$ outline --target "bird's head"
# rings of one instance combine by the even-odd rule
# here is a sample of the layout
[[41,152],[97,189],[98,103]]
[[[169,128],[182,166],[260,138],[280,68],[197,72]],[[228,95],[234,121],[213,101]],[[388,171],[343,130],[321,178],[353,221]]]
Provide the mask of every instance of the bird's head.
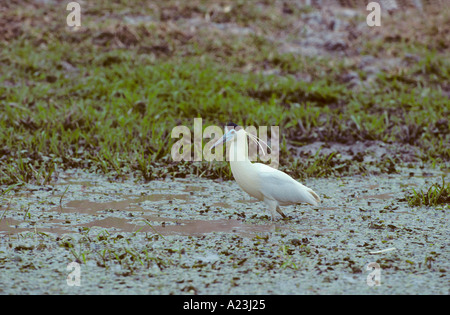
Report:
[[234,123],[228,123],[226,126],[224,136],[215,143],[211,148],[213,148],[223,143],[229,142],[229,141],[233,142],[237,138],[237,134],[242,130],[244,132],[245,132],[242,128]]

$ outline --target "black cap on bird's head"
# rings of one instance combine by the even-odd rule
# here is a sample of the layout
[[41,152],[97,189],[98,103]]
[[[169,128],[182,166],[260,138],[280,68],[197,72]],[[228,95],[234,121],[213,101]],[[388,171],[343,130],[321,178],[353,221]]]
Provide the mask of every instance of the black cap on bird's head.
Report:
[[235,129],[237,131],[241,129],[242,128],[238,125],[232,122],[230,122],[226,125],[226,129]]
[[238,131],[243,128],[232,122],[229,122],[225,127],[225,133],[222,138],[217,141],[211,148],[213,148],[217,146],[222,143],[224,143],[232,139],[236,133]]
[[242,129],[247,136],[259,146],[265,156],[265,154],[264,150],[260,143],[261,142],[265,144],[266,146],[270,148],[267,144],[256,136],[246,132],[242,127],[232,122],[229,122],[225,127],[225,133],[222,138],[217,141],[212,147],[213,148],[234,138],[237,132],[238,132]]

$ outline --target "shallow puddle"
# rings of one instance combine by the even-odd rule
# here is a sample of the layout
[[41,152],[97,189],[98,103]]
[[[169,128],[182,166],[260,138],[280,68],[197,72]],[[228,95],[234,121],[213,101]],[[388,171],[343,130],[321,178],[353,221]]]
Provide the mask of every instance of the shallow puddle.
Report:
[[[231,232],[246,235],[269,232],[275,229],[275,224],[270,224],[264,225],[246,224],[241,221],[234,219],[204,220],[194,220],[166,218],[154,214],[151,210],[142,208],[139,203],[146,201],[178,200],[177,205],[182,200],[189,201],[191,196],[186,194],[154,194],[135,197],[129,197],[125,200],[104,202],[95,202],[87,200],[81,200],[71,201],[67,203],[62,207],[56,207],[52,210],[57,211],[73,213],[82,213],[96,215],[100,212],[114,212],[115,210],[130,211],[142,211],[148,213],[140,219],[133,217],[127,218],[109,217],[98,219],[95,216],[93,221],[85,224],[77,225],[80,227],[97,227],[110,229],[113,228],[125,232],[134,232],[138,231],[156,233],[163,235],[169,235],[173,234],[184,235],[199,235],[217,232]],[[217,207],[232,208],[229,204],[222,202],[216,202],[210,206]],[[193,191],[200,191],[201,189],[195,189]]]
[[[253,236],[281,230],[304,234],[312,233],[317,234],[333,232],[338,230],[322,225],[318,222],[313,224],[315,228],[305,228],[306,224],[291,223],[287,221],[248,221],[235,218],[231,219],[231,215],[241,214],[242,207],[252,210],[260,208],[256,199],[243,197],[238,194],[228,202],[223,199],[211,198],[206,186],[181,185],[178,189],[161,187],[165,191],[150,194],[146,191],[139,194],[126,194],[114,192],[108,193],[98,189],[94,189],[90,192],[82,189],[82,196],[90,196],[89,200],[85,197],[77,197],[87,199],[66,201],[60,207],[53,201],[53,207],[44,210],[59,213],[49,221],[46,214],[42,219],[34,216],[35,223],[25,218],[16,220],[9,219],[0,221],[0,233],[12,234],[26,231],[35,232],[49,232],[60,234],[72,233],[84,228],[97,228],[120,232],[144,232],[154,234],[196,236],[218,232],[238,234],[242,236]],[[394,198],[392,193],[358,196],[358,200],[374,199],[382,201]],[[341,208],[331,204],[320,208],[320,210],[336,211]],[[173,210],[177,211],[174,219],[168,212],[167,204],[174,205]],[[203,216],[211,207],[213,213],[220,213],[219,216]],[[123,200],[106,200],[110,197],[120,198]],[[80,182],[81,185],[88,187],[87,182]],[[265,206],[261,203],[261,211],[265,210]],[[83,214],[79,218],[76,214]]]
[[276,230],[276,224],[271,224],[263,225],[247,224],[241,221],[224,219],[218,220],[180,220],[151,216],[137,223],[132,223],[129,219],[111,217],[97,220],[80,226],[89,227],[116,228],[124,232],[134,232],[138,231],[155,233],[163,235],[178,235],[195,236],[217,232],[231,232],[240,234],[244,236],[249,236],[254,234],[270,232]]
[[[50,232],[61,234],[73,232],[82,227],[96,227],[126,232],[147,232],[165,235],[201,235],[216,232],[224,232],[237,233],[244,236],[248,236],[272,231],[276,229],[275,224],[270,223],[265,225],[247,224],[239,220],[233,219],[204,220],[194,219],[179,219],[167,218],[156,215],[152,204],[140,205],[147,201],[154,202],[157,207],[159,201],[173,202],[177,204],[192,203],[192,191],[203,191],[204,187],[190,187],[182,191],[190,194],[155,194],[138,196],[134,195],[124,196],[125,200],[111,201],[72,200],[49,210],[61,213],[75,213],[91,215],[92,221],[80,224],[74,224],[68,223],[64,220],[52,220],[54,228],[38,228],[30,227],[29,222],[25,220],[16,220],[4,218],[0,223],[0,233],[17,233],[28,231]],[[129,211],[130,217],[117,217],[113,216],[107,217],[110,212],[112,214],[117,211]],[[210,207],[223,208],[231,208],[232,206],[224,202],[215,202]],[[132,215],[133,211],[140,211],[144,213],[143,217],[139,218]],[[256,202],[253,200],[245,200],[245,202]]]
[[15,230],[17,230],[16,226],[18,226],[21,222],[17,220],[11,219],[5,219],[5,218],[0,221],[0,232],[12,232]]
[[123,232],[146,232],[163,235],[176,235],[197,236],[217,232],[225,232],[236,233],[245,236],[250,236],[261,233],[265,233],[274,231],[279,228],[274,224],[259,225],[251,224],[247,224],[241,221],[224,219],[218,220],[179,220],[154,216],[148,216],[143,219],[133,223],[131,219],[114,217],[110,217],[94,220],[88,223],[73,225],[64,225],[64,221],[55,219],[53,228],[45,228],[21,227],[22,224],[27,222],[11,219],[3,219],[0,223],[0,233],[13,234],[27,231],[34,232],[48,232],[55,233],[60,235],[68,233],[74,232],[74,228],[87,227],[97,227],[107,229],[112,229]]
[[[3,218],[0,222],[0,234],[13,234],[17,233],[26,232],[41,233],[39,232],[48,233],[55,233],[61,235],[70,232],[69,230],[65,228],[61,225],[58,224],[63,222],[63,220],[52,220],[51,223],[57,223],[50,228],[39,228],[29,227],[29,222],[25,221],[21,221],[9,218]],[[25,224],[25,226],[22,225]]]
[[[180,194],[159,194],[155,195],[135,196],[119,201],[97,202],[86,200],[77,200],[69,201],[61,207],[55,207],[50,210],[62,213],[78,213],[91,215],[93,220],[87,223],[73,224],[68,220],[50,219],[53,224],[51,228],[29,226],[30,222],[26,220],[16,220],[5,217],[0,223],[0,233],[14,234],[26,231],[35,232],[52,232],[60,235],[76,231],[80,228],[86,227],[90,228],[95,227],[125,232],[146,232],[163,235],[176,235],[197,236],[217,232],[233,233],[249,237],[278,230],[293,229],[282,222],[269,222],[265,224],[246,223],[236,219],[218,219],[214,220],[188,219],[179,219],[162,217],[149,209],[145,209],[139,205],[140,202],[178,199],[183,200],[189,200],[190,195]],[[104,217],[105,213],[112,213],[116,211],[131,211],[129,217]],[[210,207],[231,208],[232,206],[223,202],[216,202]],[[139,210],[145,213],[141,218],[132,215],[133,211]],[[310,230],[296,230],[300,232],[313,232]],[[324,229],[315,233],[328,232]],[[254,200],[246,200],[244,201],[257,202]]]
[[212,204],[211,203],[211,207],[218,207],[227,208],[231,208],[231,205],[228,204],[224,202],[217,202]]
[[192,192],[196,191],[198,192],[203,191],[207,188],[203,187],[195,186],[186,186],[183,191],[188,192]]
[[97,212],[110,210],[112,211],[116,210],[139,211],[144,211],[144,209],[137,204],[147,201],[160,201],[179,200],[190,201],[190,195],[184,194],[153,194],[151,195],[147,195],[136,197],[130,197],[124,200],[118,201],[99,202],[95,202],[87,200],[79,200],[71,201],[67,203],[62,207],[56,207],[51,210],[66,213],[75,213],[96,214]]

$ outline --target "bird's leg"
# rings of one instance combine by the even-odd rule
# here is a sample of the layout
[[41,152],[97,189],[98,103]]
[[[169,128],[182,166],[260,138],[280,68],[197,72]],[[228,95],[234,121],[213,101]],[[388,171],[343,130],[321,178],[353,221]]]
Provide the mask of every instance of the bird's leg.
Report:
[[282,211],[279,206],[278,202],[276,200],[265,198],[264,201],[270,209],[272,217],[272,221],[275,221],[277,211],[280,214],[283,219],[287,218],[287,217]]
[[271,212],[272,217],[272,221],[276,220],[275,219],[277,209],[278,205],[278,202],[272,199],[269,199],[265,198],[264,201],[269,208],[269,209]]
[[284,219],[287,217],[282,211],[278,205],[276,208],[276,210],[282,217]]
[[275,220],[275,215],[276,217],[275,211],[276,207],[270,207],[271,215],[271,221],[274,222]]

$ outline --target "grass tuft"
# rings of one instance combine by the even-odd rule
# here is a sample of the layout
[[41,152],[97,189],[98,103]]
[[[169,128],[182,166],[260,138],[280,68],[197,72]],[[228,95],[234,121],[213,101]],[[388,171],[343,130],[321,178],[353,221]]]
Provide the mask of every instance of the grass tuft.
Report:
[[434,206],[446,204],[450,204],[450,183],[445,183],[445,179],[442,177],[442,184],[436,183],[432,184],[427,190],[423,190],[417,191],[414,188],[413,191],[407,198],[408,202],[410,206]]

